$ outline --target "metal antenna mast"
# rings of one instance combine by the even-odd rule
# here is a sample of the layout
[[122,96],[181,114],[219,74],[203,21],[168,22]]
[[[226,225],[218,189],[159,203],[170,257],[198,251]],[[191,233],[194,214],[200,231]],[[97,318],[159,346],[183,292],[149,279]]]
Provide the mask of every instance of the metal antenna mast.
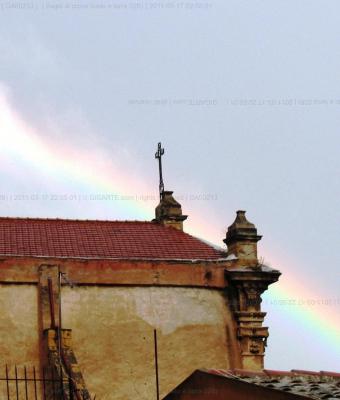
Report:
[[158,358],[158,354],[157,335],[157,331],[158,330],[154,329],[154,349],[155,363],[156,381],[156,399],[159,400],[160,396],[159,389],[159,377]]
[[155,158],[158,159],[159,163],[159,176],[160,180],[159,187],[160,200],[162,200],[163,195],[164,191],[164,185],[162,171],[162,157],[164,154],[164,148],[162,148],[161,143],[159,141],[157,150],[155,154]]

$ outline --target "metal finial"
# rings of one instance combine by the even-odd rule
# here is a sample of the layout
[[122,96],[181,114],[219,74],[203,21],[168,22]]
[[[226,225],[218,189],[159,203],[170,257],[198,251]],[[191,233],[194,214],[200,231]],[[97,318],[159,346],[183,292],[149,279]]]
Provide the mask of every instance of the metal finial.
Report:
[[158,159],[159,163],[159,177],[160,181],[159,184],[159,188],[160,200],[162,199],[164,191],[164,185],[162,173],[162,157],[164,154],[164,148],[162,148],[161,143],[159,141],[157,150],[155,154],[155,158]]

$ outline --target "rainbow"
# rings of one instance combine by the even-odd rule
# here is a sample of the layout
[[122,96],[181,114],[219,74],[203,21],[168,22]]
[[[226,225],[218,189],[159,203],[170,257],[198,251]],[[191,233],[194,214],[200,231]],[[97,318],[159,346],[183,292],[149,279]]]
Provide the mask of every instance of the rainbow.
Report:
[[[57,187],[77,189],[82,192],[108,193],[120,196],[131,193],[131,188],[137,193],[152,194],[157,202],[157,186],[151,190],[151,184],[142,178],[131,178],[128,171],[124,173],[108,154],[80,150],[71,148],[64,144],[58,144],[47,138],[42,138],[15,110],[9,100],[8,89],[0,86],[0,131],[3,160],[6,156],[12,162],[23,163],[52,180]],[[339,304],[317,304],[320,302],[304,283],[306,278],[298,275],[298,268],[293,268],[291,263],[283,263],[272,255],[267,256],[285,272],[279,283],[272,286],[264,295],[264,308],[275,305],[276,314],[281,318],[285,325],[289,322],[296,325],[291,329],[302,328],[314,337],[318,344],[326,343],[326,353],[333,356],[335,352],[340,352],[340,323],[337,311]],[[123,215],[125,219],[142,219],[149,220],[153,217],[155,202],[151,201],[131,200],[132,196],[129,201],[115,201],[115,208],[110,201],[110,209],[106,210],[111,219],[120,219]],[[213,243],[217,241],[218,223],[209,223],[191,211],[190,218],[186,224],[186,230],[193,235],[205,238]]]
[[283,318],[285,331],[295,331],[299,329],[305,334],[314,337],[314,342],[323,347],[330,352],[330,357],[334,357],[338,360],[340,356],[340,321],[338,312],[340,303],[340,298],[328,297],[323,295],[319,292],[312,291],[310,288],[314,284],[309,285],[309,278],[299,273],[299,268],[291,261],[277,260],[272,254],[269,258],[275,261],[276,265],[280,266],[280,270],[284,272],[280,278],[279,283],[274,284],[263,295],[263,309],[269,308],[271,313],[276,315],[279,318]]
[[[25,163],[38,172],[53,179],[63,187],[68,186],[72,188],[71,195],[75,188],[81,191],[92,192],[96,195],[107,195],[118,196],[114,208],[110,203],[110,219],[117,219],[133,219],[137,218],[148,220],[153,219],[155,203],[158,195],[156,184],[151,190],[151,185],[147,183],[140,177],[131,180],[129,173],[124,173],[120,167],[105,152],[98,155],[94,152],[72,149],[65,145],[53,142],[48,139],[44,139],[37,133],[35,129],[25,122],[19,114],[15,112],[8,99],[8,95],[4,94],[0,87],[0,134],[2,150],[12,159],[21,163]],[[188,225],[188,232],[192,232],[213,241],[215,230],[213,226],[207,226],[206,221],[192,217]],[[139,194],[156,200],[147,202],[139,198]]]

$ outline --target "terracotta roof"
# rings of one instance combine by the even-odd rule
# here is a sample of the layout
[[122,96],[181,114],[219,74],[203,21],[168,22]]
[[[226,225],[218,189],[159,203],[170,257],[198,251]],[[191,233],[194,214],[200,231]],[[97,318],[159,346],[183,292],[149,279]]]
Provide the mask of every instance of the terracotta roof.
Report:
[[236,379],[261,386],[286,392],[306,397],[312,399],[340,399],[340,373],[324,371],[317,372],[313,371],[297,370],[286,371],[266,370],[266,369],[261,372],[241,370],[220,370],[210,369],[203,372],[215,375],[223,376],[232,379]]
[[132,221],[107,221],[85,220],[47,219],[19,218],[0,218],[0,255],[11,256],[22,256],[64,258],[141,259],[202,260],[215,260],[226,257],[225,253],[184,232],[152,222]]

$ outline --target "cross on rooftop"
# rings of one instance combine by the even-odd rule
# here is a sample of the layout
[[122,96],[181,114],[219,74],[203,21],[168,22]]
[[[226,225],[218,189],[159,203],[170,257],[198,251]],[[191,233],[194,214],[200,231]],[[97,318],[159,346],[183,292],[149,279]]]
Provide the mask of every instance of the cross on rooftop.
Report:
[[155,154],[155,158],[158,159],[159,163],[159,178],[160,180],[159,185],[159,189],[160,199],[161,201],[163,196],[164,190],[164,185],[162,173],[162,157],[164,154],[164,148],[162,148],[161,143],[159,141],[157,150]]

